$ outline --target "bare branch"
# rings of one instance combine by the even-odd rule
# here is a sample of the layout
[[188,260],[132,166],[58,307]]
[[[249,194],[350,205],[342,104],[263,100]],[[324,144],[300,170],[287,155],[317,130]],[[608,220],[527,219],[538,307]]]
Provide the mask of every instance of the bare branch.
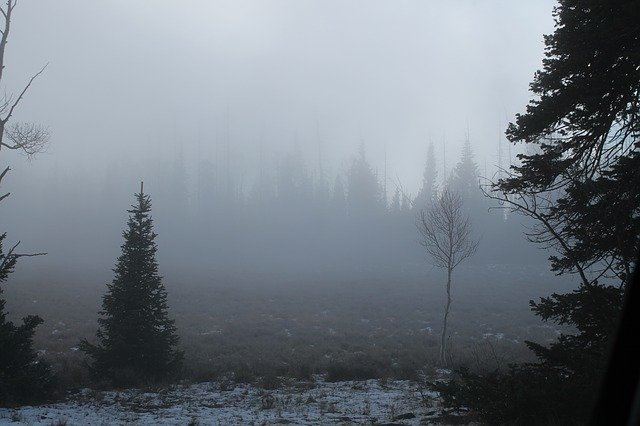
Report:
[[462,198],[456,193],[445,189],[434,205],[427,211],[422,210],[419,214],[418,229],[421,239],[420,243],[434,260],[437,266],[453,269],[476,252],[479,241],[472,239],[471,223],[468,217],[464,216],[462,212]]
[[16,122],[5,128],[5,135],[9,142],[5,142],[4,139],[0,143],[0,148],[3,147],[14,150],[21,150],[30,157],[44,151],[49,141],[50,135],[49,128],[40,124]]
[[3,125],[7,122],[12,115],[15,109],[33,82],[38,76],[44,72],[48,65],[47,63],[35,74],[31,77],[29,81],[11,107],[7,115],[4,119],[0,119]]
[[3,8],[0,8],[5,21],[4,29],[2,32],[2,36],[0,39],[0,82],[3,75],[4,67],[4,60],[5,50],[10,30],[11,16],[12,11],[16,4],[10,0],[7,0],[6,12]]
[[479,243],[471,237],[471,223],[468,217],[463,214],[461,196],[446,188],[428,211],[421,210],[418,217],[417,224],[418,231],[421,238],[420,243],[432,258],[435,265],[447,270],[447,283],[446,288],[447,298],[444,316],[440,350],[440,362],[446,366],[446,345],[447,320],[452,300],[451,291],[452,272],[460,263],[474,254]]
[[29,253],[31,254],[23,253],[14,253],[15,250],[21,242],[19,241],[15,244],[14,244],[4,257],[0,266],[0,271],[4,270],[7,264],[13,260],[22,257],[32,257],[45,255],[48,253]]

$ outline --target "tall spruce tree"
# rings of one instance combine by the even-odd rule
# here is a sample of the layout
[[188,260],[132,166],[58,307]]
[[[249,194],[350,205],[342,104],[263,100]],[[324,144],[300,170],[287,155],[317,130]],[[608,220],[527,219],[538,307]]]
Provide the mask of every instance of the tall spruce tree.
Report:
[[157,381],[167,378],[178,370],[184,354],[176,349],[178,339],[174,322],[168,315],[167,294],[158,271],[156,258],[157,246],[155,242],[156,235],[153,231],[150,197],[143,193],[142,183],[140,192],[135,195],[137,202],[129,211],[128,229],[123,232],[125,242],[122,246],[122,253],[117,260],[114,278],[103,298],[101,317],[98,321],[100,326],[96,334],[98,343],[94,345],[85,340],[81,341],[81,349],[94,359],[90,369],[99,378],[110,379],[115,385],[128,385],[149,381]]
[[555,253],[550,257],[551,269],[559,274],[571,273],[579,283],[573,293],[554,294],[537,302],[531,301],[532,310],[544,320],[574,326],[576,333],[562,335],[549,346],[526,342],[540,362],[514,366],[505,374],[497,372],[480,376],[462,371],[461,378],[441,388],[448,404],[469,406],[491,423],[548,424],[585,424],[598,391],[599,383],[606,366],[611,342],[640,245],[640,23],[640,8],[637,1],[561,0],[554,12],[556,27],[554,34],[545,37],[546,53],[543,70],[536,72],[531,88],[536,97],[508,128],[507,135],[513,143],[526,143],[537,148],[518,156],[519,164],[512,167],[509,175],[494,184],[491,196],[536,221],[539,226],[527,235],[531,240],[553,249]]

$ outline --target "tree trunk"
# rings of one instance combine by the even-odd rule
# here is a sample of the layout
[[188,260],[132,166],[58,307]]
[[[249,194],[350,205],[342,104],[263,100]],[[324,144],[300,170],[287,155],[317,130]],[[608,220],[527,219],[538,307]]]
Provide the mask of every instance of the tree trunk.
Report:
[[446,353],[446,343],[447,321],[449,312],[452,299],[451,298],[451,281],[452,269],[450,266],[447,271],[447,284],[446,288],[447,294],[447,301],[445,309],[441,339],[440,354],[440,362],[442,366],[447,366]]

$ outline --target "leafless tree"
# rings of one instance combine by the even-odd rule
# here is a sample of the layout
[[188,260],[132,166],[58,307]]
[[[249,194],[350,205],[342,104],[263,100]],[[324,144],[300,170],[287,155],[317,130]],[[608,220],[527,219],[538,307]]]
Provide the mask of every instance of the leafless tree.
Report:
[[[43,73],[48,65],[44,65],[39,71],[33,74],[17,96],[5,93],[0,99],[0,150],[5,149],[20,151],[30,157],[45,150],[49,140],[49,131],[47,127],[39,124],[18,122],[9,123],[13,116],[16,109],[35,80]],[[2,25],[2,18],[0,18],[0,85],[3,81],[5,66],[5,54],[10,32],[12,16],[18,0],[8,0],[0,8],[0,12],[4,20],[4,25]],[[28,255],[13,253],[19,242],[5,255],[5,260]],[[0,172],[0,185],[10,169],[9,165]],[[0,194],[0,202],[8,197],[10,193]],[[4,262],[1,266],[5,266]]]
[[440,361],[442,365],[447,365],[446,352],[447,322],[452,300],[451,294],[452,274],[455,268],[462,262],[473,255],[477,251],[478,240],[473,238],[471,222],[468,216],[464,214],[462,200],[459,194],[449,189],[445,189],[435,203],[427,210],[421,210],[418,215],[417,226],[420,237],[420,243],[425,249],[428,255],[432,258],[434,265],[447,271],[447,278],[446,289],[447,299],[444,315],[440,349]]

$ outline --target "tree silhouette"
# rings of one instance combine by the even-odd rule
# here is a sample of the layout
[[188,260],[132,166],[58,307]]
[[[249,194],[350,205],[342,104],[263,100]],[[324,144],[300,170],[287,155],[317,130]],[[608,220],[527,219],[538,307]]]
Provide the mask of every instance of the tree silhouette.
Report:
[[382,194],[380,185],[377,176],[370,165],[366,157],[366,152],[363,142],[359,148],[358,153],[353,160],[349,169],[347,188],[347,204],[349,215],[356,216],[370,214],[380,209],[382,205]]
[[464,215],[462,197],[449,189],[445,189],[436,202],[428,210],[420,210],[417,226],[420,236],[420,243],[425,249],[429,256],[433,259],[434,265],[447,271],[446,293],[447,297],[443,322],[440,350],[440,364],[447,366],[446,353],[447,322],[452,301],[451,291],[452,273],[457,266],[476,252],[478,241],[473,239],[471,232],[471,223],[468,216]]
[[436,182],[437,174],[433,143],[430,143],[428,149],[425,165],[423,173],[422,185],[415,199],[414,206],[420,209],[428,207],[434,200],[436,196],[437,188]]
[[117,385],[128,385],[143,381],[153,381],[162,379],[177,371],[181,364],[183,354],[175,348],[178,342],[174,321],[168,318],[167,293],[158,274],[158,265],[155,257],[157,249],[151,215],[151,204],[150,197],[143,193],[143,185],[136,197],[137,203],[129,210],[128,229],[122,232],[125,240],[114,270],[115,276],[104,297],[97,335],[98,344],[94,345],[85,340],[81,341],[81,349],[93,358],[92,371],[97,377],[109,379]]
[[[550,257],[551,269],[559,274],[570,273],[577,277],[579,284],[574,292],[554,295],[531,303],[532,310],[544,320],[574,326],[575,334],[563,334],[548,347],[532,342],[526,342],[540,361],[512,367],[507,374],[476,375],[466,374],[442,391],[455,399],[448,402],[469,406],[482,414],[489,423],[539,424],[543,423],[586,424],[608,359],[610,342],[613,336],[640,244],[640,28],[640,9],[636,1],[561,0],[554,10],[555,32],[545,37],[546,51],[542,69],[536,73],[530,87],[535,97],[507,131],[509,141],[535,147],[518,156],[519,164],[512,166],[505,177],[488,185],[484,193],[515,211],[533,219],[537,225],[528,232],[529,239],[556,252]],[[630,387],[616,403],[629,405],[638,384]],[[610,412],[594,423],[601,423],[615,413]]]
[[481,194],[479,187],[478,180],[479,174],[477,165],[475,162],[470,140],[469,137],[466,137],[461,154],[460,159],[453,170],[449,185],[454,190],[459,193],[462,198],[470,203],[474,198],[479,198]]
[[[18,327],[6,319],[5,301],[0,298],[0,405],[11,403],[24,403],[45,397],[52,384],[52,376],[48,365],[38,358],[33,348],[33,337],[36,327],[42,323],[42,319],[32,315],[26,316]],[[32,76],[17,97],[5,92],[0,102],[0,150],[13,150],[21,152],[31,157],[43,151],[49,140],[49,130],[42,125],[12,121],[13,115],[33,82],[45,71],[46,65]],[[17,0],[7,0],[0,10],[4,19],[4,24],[0,30],[0,83],[3,79],[5,68],[5,54],[10,32],[13,13],[17,4]],[[18,254],[16,250],[20,242],[16,243],[7,252],[3,251],[2,244],[7,235],[3,232],[0,236],[0,284],[4,284],[13,270],[19,257],[32,256],[27,254]],[[11,168],[7,166],[0,173],[0,185]],[[11,193],[0,194],[0,201],[5,200]],[[3,289],[0,285],[0,297]]]

